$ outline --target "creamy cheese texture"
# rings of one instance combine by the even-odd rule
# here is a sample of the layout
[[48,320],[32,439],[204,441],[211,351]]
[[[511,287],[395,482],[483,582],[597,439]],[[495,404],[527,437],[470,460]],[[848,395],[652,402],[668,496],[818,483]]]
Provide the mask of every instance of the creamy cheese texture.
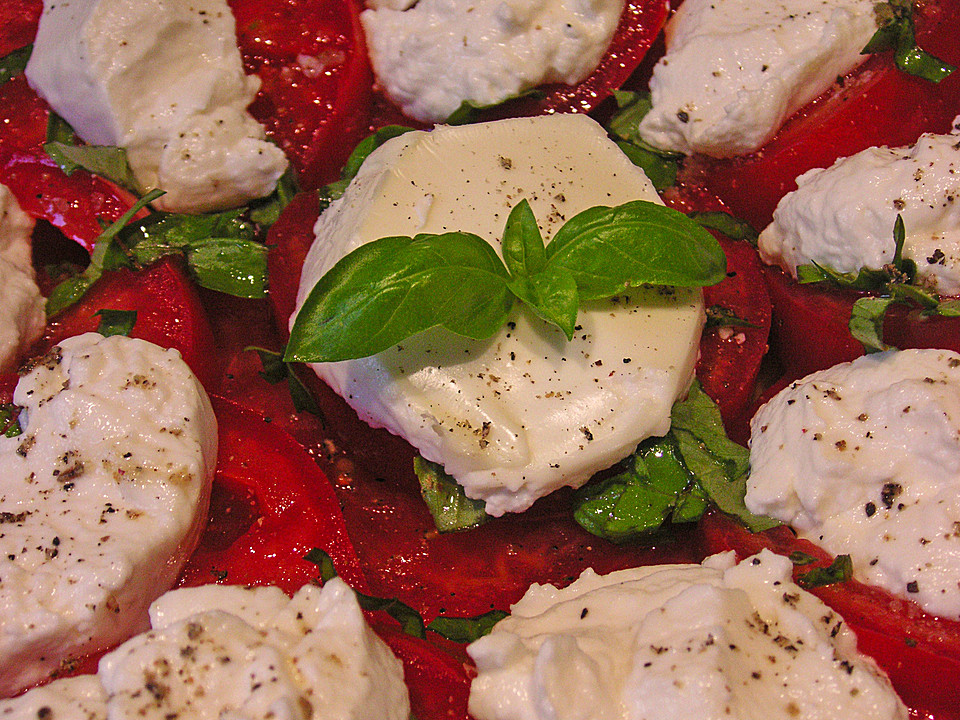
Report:
[[417,0],[375,0],[361,16],[374,69],[382,90],[410,117],[427,122],[443,121],[465,101],[481,106],[495,104],[539,85],[550,83],[576,84],[595,69],[611,41],[623,8],[624,0]]
[[89,144],[125,147],[131,168],[144,189],[159,187],[167,193],[154,204],[168,211],[196,213],[238,206],[272,192],[287,163],[281,149],[266,140],[264,130],[246,110],[259,89],[259,78],[245,75],[236,42],[235,21],[225,0],[46,0],[34,47],[26,72],[29,83]]
[[867,58],[859,53],[875,31],[874,0],[685,0],[666,27],[667,52],[654,68],[650,86],[653,108],[639,125],[642,138],[656,147],[686,154],[701,153],[716,157],[729,157],[754,151],[771,138],[790,115],[828,89],[836,80]]
[[855,636],[835,612],[791,581],[792,562],[765,550],[735,566],[732,553],[710,557],[701,565],[667,565],[624,570],[601,576],[588,569],[566,589],[534,584],[490,634],[467,647],[479,670],[470,690],[469,711],[478,720],[531,720],[559,718],[590,718],[594,720],[686,720],[690,718],[730,718],[734,720],[773,720],[859,718],[907,718],[907,712],[885,678],[869,659],[857,653]]
[[945,350],[909,350],[871,355],[810,375],[781,392],[758,412],[751,424],[751,469],[745,502],[751,511],[778,518],[833,554],[850,554],[856,578],[918,603],[930,613],[960,619],[960,462],[960,355]]
[[116,643],[146,627],[148,604],[171,586],[203,528],[217,452],[216,422],[206,394],[176,350],[166,350],[141,340],[90,333],[68,339],[37,361],[15,388],[14,403],[23,408],[19,416],[22,435],[0,438],[0,696],[8,695],[46,676],[63,661]]
[[[471,341],[436,328],[371,358],[312,366],[321,378],[354,407],[363,420],[406,438],[427,459],[444,465],[472,497],[484,499],[489,514],[523,511],[537,499],[564,485],[577,486],[632,452],[641,439],[668,431],[672,403],[686,391],[692,378],[704,316],[701,292],[697,289],[662,290],[641,287],[615,300],[594,303],[581,310],[574,339],[568,343],[560,331],[518,307],[507,326],[487,341]],[[346,254],[362,244],[385,236],[465,230],[483,237],[499,250],[501,232],[511,208],[526,197],[547,239],[572,215],[595,205],[615,205],[638,199],[660,202],[648,179],[607,138],[602,128],[585,115],[558,115],[408,133],[385,144],[369,157],[342,198],[322,214],[315,227],[316,238],[302,269],[298,308],[319,278]]]
[[50,707],[53,720],[166,720],[177,717],[193,720],[302,720],[334,718],[341,720],[408,720],[411,712],[401,663],[367,625],[352,590],[337,578],[320,588],[307,584],[291,599],[276,587],[209,586],[171,591],[157,600],[149,610],[153,629],[129,640],[101,660],[97,675],[58,681],[0,704],[0,719],[36,720],[39,707]]
[[838,161],[828,168],[810,170],[797,178],[798,189],[782,198],[774,213],[773,222],[760,234],[759,249],[764,262],[781,266],[796,277],[796,265],[814,262],[844,272],[856,272],[862,267],[877,269],[893,260],[895,248],[893,227],[898,214],[903,218],[905,233],[903,256],[916,262],[919,277],[942,294],[960,295],[960,129],[948,135],[923,134],[912,148],[873,147]]
[[6,186],[0,184],[0,372],[7,372],[13,369],[29,346],[41,336],[46,322],[45,302],[36,283],[31,257],[33,219],[22,211],[15,197]]

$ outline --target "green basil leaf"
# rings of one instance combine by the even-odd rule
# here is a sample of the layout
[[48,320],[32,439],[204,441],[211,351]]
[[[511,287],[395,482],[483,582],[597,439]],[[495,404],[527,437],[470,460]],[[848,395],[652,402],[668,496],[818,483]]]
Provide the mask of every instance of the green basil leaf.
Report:
[[633,201],[617,207],[597,207],[581,212],[563,225],[547,247],[547,266],[565,268],[573,275],[582,301],[613,297],[631,286],[646,284],[690,287],[716,284],[725,278],[726,258],[716,239],[696,223],[677,211],[647,201]]
[[3,436],[9,438],[16,437],[22,434],[22,429],[19,423],[19,415],[22,409],[12,403],[4,403],[0,405],[0,432],[2,432]]
[[895,267],[900,268],[902,263],[903,258],[902,254],[906,236],[905,231],[905,226],[901,214],[898,213],[895,220],[893,232],[895,251],[892,263]]
[[866,352],[871,353],[892,349],[883,342],[883,328],[885,316],[890,304],[895,300],[891,297],[864,297],[859,299],[854,303],[849,324],[849,328],[852,336],[863,345]]
[[244,351],[256,351],[264,368],[257,373],[268,382],[272,384],[276,384],[286,381],[294,407],[297,412],[308,412],[320,418],[321,422],[325,423],[324,415],[316,400],[291,366],[283,361],[283,353],[254,346],[247,346]]
[[102,309],[93,314],[100,317],[100,320],[97,332],[106,337],[117,335],[129,336],[136,322],[138,312],[130,310],[122,310]]
[[906,284],[899,284],[891,283],[888,287],[889,294],[898,302],[912,302],[918,304],[928,313],[936,313],[940,304],[939,297],[936,293],[921,286]]
[[829,566],[816,568],[798,577],[798,584],[805,589],[820,587],[847,581],[852,577],[852,562],[849,555],[838,555]]
[[537,88],[532,88],[525,91],[509,96],[498,102],[487,104],[480,104],[470,100],[463,100],[459,107],[450,114],[442,123],[446,125],[462,125],[475,123],[484,120],[484,112],[497,108],[507,103],[526,97],[538,98],[543,97],[543,92]]
[[46,313],[48,318],[56,315],[80,300],[89,290],[102,273],[82,273],[67,279],[56,285],[50,293],[46,301]]
[[466,337],[477,339],[489,337],[503,325],[514,303],[514,297],[507,288],[508,273],[493,248],[480,237],[466,233],[449,233],[441,235],[420,235],[415,238],[391,237],[364,244],[339,261],[312,289],[292,328],[285,359],[294,362],[324,362],[344,360],[374,355],[423,330],[439,326]]
[[49,111],[48,115],[46,133],[46,142],[57,142],[68,145],[77,145],[78,140],[73,129],[67,121],[53,111]]
[[890,274],[883,270],[875,270],[863,267],[856,273],[842,273],[826,266],[813,263],[797,266],[797,275],[799,284],[805,284],[826,281],[839,288],[873,292],[883,291],[891,279]]
[[761,326],[739,317],[738,317],[734,311],[721,305],[713,305],[706,308],[706,328],[719,327],[748,327],[757,328]]
[[816,562],[816,558],[808,554],[801,551],[794,551],[790,553],[789,558],[794,565],[802,566],[811,564]]
[[32,43],[9,53],[0,60],[0,85],[17,76],[23,73],[32,52],[33,47]]
[[620,140],[615,142],[620,149],[633,164],[642,169],[657,191],[662,192],[676,184],[676,179],[679,168],[679,162],[671,158],[666,158],[659,153],[644,146]]
[[165,254],[171,249],[184,248],[194,243],[201,242],[211,238],[232,238],[244,240],[256,239],[257,233],[255,225],[244,217],[242,210],[229,210],[224,212],[193,215],[170,213],[155,213],[148,218],[126,229],[123,236],[125,243],[143,253],[151,252],[147,248],[162,248],[166,250],[159,255]]
[[542,319],[559,327],[569,341],[573,338],[579,306],[579,299],[577,287],[572,275],[564,269],[549,267],[533,275],[522,276],[510,281],[508,285],[509,290],[522,301]]
[[268,228],[274,224],[281,213],[299,191],[295,173],[292,167],[288,167],[278,181],[277,186],[272,194],[265,198],[252,201],[249,206],[249,218],[264,228]]
[[639,124],[652,108],[652,101],[649,93],[640,93],[628,91],[615,90],[613,95],[618,107],[608,123],[608,130],[615,136],[636,147],[635,143],[643,143],[638,133]]
[[43,144],[44,150],[68,176],[80,168],[109,180],[137,195],[143,192],[128,163],[126,151],[120,147],[85,145],[72,145],[54,141]]
[[190,244],[186,249],[188,267],[192,275],[201,286],[217,291],[243,298],[262,298],[266,296],[267,265],[267,246],[255,241],[218,238],[211,238],[204,241]]
[[441,616],[434,619],[427,625],[426,629],[438,634],[451,641],[463,644],[469,644],[490,633],[494,626],[501,620],[510,614],[501,610],[492,610],[473,618],[447,617]]
[[937,308],[936,314],[948,317],[960,317],[960,300],[954,299],[940,302]]
[[536,220],[527,200],[523,199],[511,210],[506,223],[502,243],[503,260],[511,275],[515,277],[531,275],[540,272],[546,263],[546,254],[545,245]]
[[720,211],[691,211],[686,215],[704,227],[717,230],[731,239],[749,242],[756,246],[758,238],[758,233],[750,224],[728,213]]
[[906,2],[891,2],[877,7],[881,25],[862,50],[860,54],[870,54],[893,49],[895,65],[902,71],[937,84],[955,71],[956,67],[919,48],[916,42],[912,3]]
[[484,501],[471,499],[466,496],[462,487],[437,464],[426,460],[418,455],[414,459],[414,469],[420,483],[422,496],[433,518],[437,529],[441,532],[451,532],[473,528],[485,523],[489,518],[484,509],[485,505]]

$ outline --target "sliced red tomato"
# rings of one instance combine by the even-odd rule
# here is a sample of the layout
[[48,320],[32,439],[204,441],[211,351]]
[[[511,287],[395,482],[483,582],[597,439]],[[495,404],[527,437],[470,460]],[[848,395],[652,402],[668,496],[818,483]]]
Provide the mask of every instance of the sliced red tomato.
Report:
[[[953,118],[960,114],[960,73],[956,73],[936,85],[897,71],[888,53],[872,57],[833,88],[791,118],[774,138],[756,153],[732,160],[714,161],[701,158],[688,162],[684,172],[685,181],[704,184],[727,203],[733,213],[761,230],[769,223],[776,204],[785,193],[796,188],[795,178],[810,168],[830,166],[838,157],[847,156],[871,146],[913,144],[922,132],[949,132]],[[930,0],[920,3],[915,13],[918,41],[923,48],[956,65],[960,65],[960,45],[956,41],[956,28],[960,26],[960,2],[956,0]]]
[[49,321],[38,348],[41,352],[67,337],[98,329],[100,318],[94,314],[103,309],[136,311],[137,319],[131,335],[163,346],[177,349],[202,383],[209,385],[221,374],[213,352],[212,331],[194,285],[187,276],[179,259],[168,255],[144,271],[121,269],[106,273],[80,301]]
[[336,179],[343,164],[356,144],[369,130],[369,107],[373,81],[359,18],[359,3],[355,0],[229,0],[236,19],[238,42],[247,72],[257,74],[261,80],[261,91],[249,109],[284,150],[296,169],[302,186],[311,189]]
[[[817,588],[811,591],[838,612],[857,634],[860,649],[870,654],[889,675],[898,693],[918,716],[938,720],[958,720],[960,713],[960,622],[928,615],[913,603],[896,598],[883,591],[855,581]],[[818,566],[828,564],[833,558],[812,543],[798,539],[785,526],[763,533],[753,534],[722,514],[713,512],[701,522],[708,550],[712,552],[735,550],[739,560],[766,548],[783,555],[799,550],[818,559]],[[809,571],[812,566],[797,566],[794,575]]]
[[32,42],[36,34],[37,25],[43,8],[42,0],[5,0],[0,6],[0,58]]

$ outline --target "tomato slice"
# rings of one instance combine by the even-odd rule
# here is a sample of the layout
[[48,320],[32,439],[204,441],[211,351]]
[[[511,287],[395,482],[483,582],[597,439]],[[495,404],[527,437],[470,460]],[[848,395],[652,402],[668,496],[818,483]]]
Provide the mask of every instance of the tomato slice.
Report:
[[35,38],[39,18],[43,8],[42,0],[5,0],[0,6],[0,58],[30,43]]
[[220,370],[213,354],[212,331],[194,285],[186,274],[180,259],[173,256],[166,256],[150,267],[141,271],[122,269],[106,273],[80,301],[49,321],[38,348],[41,352],[68,337],[97,329],[100,319],[95,313],[102,309],[137,311],[137,319],[131,335],[160,345],[177,349],[203,384],[209,385],[219,376]]
[[[928,615],[913,603],[896,598],[881,590],[852,580],[841,584],[815,588],[811,591],[838,612],[857,634],[860,649],[870,654],[889,675],[898,693],[919,716],[947,720],[960,719],[960,685],[956,681],[960,676],[960,622]],[[807,541],[798,539],[784,526],[764,533],[753,534],[722,514],[713,512],[700,521],[709,552],[735,550],[739,560],[766,548],[783,555],[799,550],[815,557],[822,566],[833,559],[821,549]],[[795,576],[810,569],[795,567]]]
[[367,133],[373,80],[359,18],[359,3],[355,0],[229,0],[236,19],[238,42],[247,72],[257,74],[261,80],[261,89],[250,110],[283,149],[297,171],[302,186],[311,189],[336,179],[342,166],[355,145]]
[[[948,132],[954,117],[960,114],[960,73],[955,73],[936,85],[897,71],[888,53],[870,58],[842,82],[792,117],[771,141],[755,153],[730,160],[714,161],[699,157],[687,163],[683,173],[685,181],[706,185],[730,207],[733,213],[761,230],[769,223],[776,204],[785,193],[796,188],[795,178],[810,168],[830,166],[838,157],[850,155],[873,145],[912,145],[922,132]],[[923,48],[956,65],[960,65],[960,45],[956,41],[956,28],[960,26],[960,3],[956,0],[932,0],[920,3],[915,13],[918,41]]]

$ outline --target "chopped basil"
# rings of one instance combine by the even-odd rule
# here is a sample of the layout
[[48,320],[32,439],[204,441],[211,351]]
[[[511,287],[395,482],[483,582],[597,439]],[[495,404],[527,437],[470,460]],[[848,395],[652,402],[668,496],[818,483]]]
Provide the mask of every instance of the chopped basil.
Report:
[[635,201],[616,207],[593,207],[566,221],[543,251],[534,249],[541,239],[525,199],[511,211],[503,237],[508,268],[485,239],[467,232],[383,238],[364,244],[340,260],[313,288],[294,322],[285,360],[299,362],[331,362],[375,355],[420,332],[438,326],[468,338],[483,339],[491,336],[505,323],[517,298],[571,337],[580,302],[614,297],[633,285],[648,284],[691,287],[715,284],[725,277],[726,260],[719,245],[711,235],[681,213],[651,202]]
[[468,529],[479,526],[489,520],[489,516],[485,513],[485,505],[484,501],[468,498],[460,485],[444,471],[441,465],[427,461],[418,455],[414,460],[414,469],[420,483],[422,497],[434,520],[437,529],[441,532],[450,532]]
[[471,643],[488,634],[498,622],[510,614],[501,610],[492,610],[473,618],[445,617],[441,616],[436,618],[427,625],[427,630],[434,632],[451,641],[463,644]]
[[285,363],[282,358],[282,353],[263,348],[248,345],[243,351],[256,351],[264,368],[258,374],[271,384],[276,384],[286,381],[296,412],[309,412],[324,421],[324,416],[319,406],[307,387],[300,379],[289,363]]
[[483,121],[485,112],[522,98],[530,97],[538,99],[544,97],[543,92],[536,87],[531,89],[509,96],[498,102],[487,104],[480,104],[470,100],[463,100],[459,107],[455,110],[442,122],[446,125],[465,125]]
[[137,316],[137,312],[132,310],[123,310],[101,309],[94,314],[100,318],[97,332],[106,337],[116,335],[129,336],[136,322]]
[[56,113],[50,112],[48,117],[47,140],[43,146],[45,152],[61,169],[68,177],[78,169],[82,169],[111,181],[138,196],[142,195],[143,191],[129,166],[125,149],[113,146],[80,145],[71,126]]
[[680,160],[684,156],[679,153],[661,150],[646,143],[639,135],[639,123],[652,107],[649,93],[643,94],[618,90],[613,93],[619,109],[608,122],[608,131],[618,139],[616,144],[632,162],[643,170],[659,193],[675,184]]
[[264,228],[268,228],[274,224],[283,210],[300,190],[292,166],[288,168],[278,181],[277,186],[272,194],[264,198],[254,200],[249,203],[249,216],[251,220]]
[[852,336],[862,344],[867,353],[879,352],[891,349],[883,340],[883,334],[884,318],[889,307],[894,301],[894,297],[864,297],[857,299],[853,306],[849,323],[849,328]]
[[734,311],[721,305],[713,305],[706,308],[706,328],[719,327],[749,327],[756,328],[760,326],[737,316]]
[[16,437],[22,434],[22,430],[19,421],[19,416],[21,408],[11,403],[0,404],[0,432],[2,432],[3,436],[9,438]]
[[801,551],[793,551],[789,556],[789,558],[794,565],[804,566],[816,562],[816,558],[808,554]]
[[717,230],[731,239],[736,240],[747,241],[756,246],[758,238],[758,233],[750,224],[726,212],[718,211],[691,211],[686,214],[704,227]]
[[852,577],[852,562],[849,555],[837,555],[829,567],[817,567],[798,577],[798,584],[805,589],[820,587],[847,581]]
[[9,80],[23,73],[32,52],[33,47],[32,43],[13,51],[0,59],[0,86]]
[[877,5],[879,27],[860,54],[869,54],[892,50],[896,67],[906,73],[936,83],[949,76],[957,68],[919,48],[916,43],[912,0],[892,0]]

